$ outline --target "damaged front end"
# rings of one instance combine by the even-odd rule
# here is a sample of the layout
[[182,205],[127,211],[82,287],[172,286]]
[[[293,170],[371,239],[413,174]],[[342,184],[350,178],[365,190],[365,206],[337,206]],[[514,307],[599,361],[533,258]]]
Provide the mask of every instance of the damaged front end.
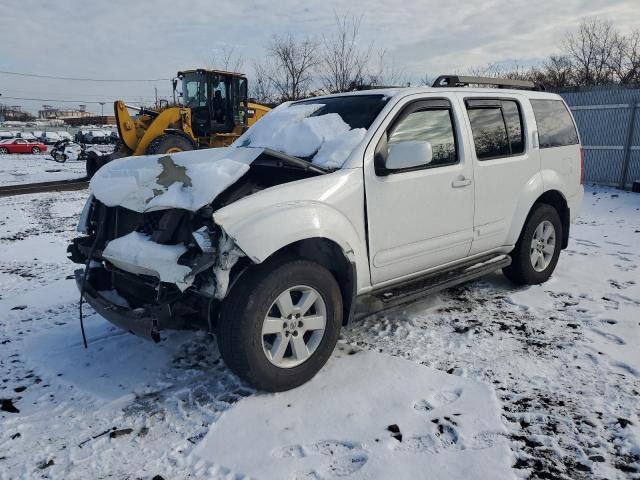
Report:
[[[156,341],[160,341],[160,331],[167,329],[213,330],[221,302],[226,296],[231,284],[252,262],[221,227],[214,222],[213,213],[218,209],[265,188],[323,173],[263,153],[254,157],[250,168],[237,169],[236,178],[228,176],[222,189],[203,206],[192,207],[198,196],[194,183],[203,181],[202,177],[188,176],[190,164],[184,169],[173,161],[178,155],[159,157],[154,164],[151,157],[136,178],[138,184],[124,185],[115,184],[110,191],[105,183],[91,186],[96,196],[91,196],[82,212],[78,229],[83,235],[74,239],[68,248],[69,258],[76,263],[83,264],[85,268],[76,270],[75,277],[83,297],[98,313],[117,326],[134,334]],[[126,169],[116,165],[114,179],[102,174],[108,181],[126,183],[118,176]],[[112,196],[114,191],[127,200],[115,205],[107,194],[100,197],[101,190]],[[145,188],[154,193],[141,202],[139,193]],[[132,157],[131,162],[140,162],[140,157]],[[210,182],[215,183],[215,176],[209,176]],[[94,178],[100,179],[101,170]],[[155,164],[161,167],[154,172]]]
[[84,290],[84,299],[101,315],[116,325],[137,335],[159,341],[159,331],[166,329],[211,329],[212,311],[226,294],[232,269],[244,255],[222,228],[213,223],[211,207],[201,209],[197,213],[176,209],[139,213],[120,207],[108,207],[92,197],[88,203],[85,223],[79,226],[86,235],[74,239],[68,249],[72,261],[89,266],[86,278],[84,269],[76,270],[75,275],[79,289]]

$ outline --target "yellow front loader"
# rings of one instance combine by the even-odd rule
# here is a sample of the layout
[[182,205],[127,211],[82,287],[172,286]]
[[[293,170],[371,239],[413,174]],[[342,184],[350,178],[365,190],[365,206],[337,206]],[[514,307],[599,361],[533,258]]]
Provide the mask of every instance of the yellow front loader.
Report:
[[[246,77],[242,74],[215,70],[197,69],[179,72],[174,82],[174,97],[178,80],[182,81],[181,106],[168,106],[155,110],[131,106],[121,101],[115,101],[114,108],[121,146],[109,159],[129,156],[170,153],[196,149],[228,146],[271,109],[249,101]],[[103,162],[95,159],[87,162],[87,173],[90,178]],[[129,113],[129,109],[139,112],[133,118]]]

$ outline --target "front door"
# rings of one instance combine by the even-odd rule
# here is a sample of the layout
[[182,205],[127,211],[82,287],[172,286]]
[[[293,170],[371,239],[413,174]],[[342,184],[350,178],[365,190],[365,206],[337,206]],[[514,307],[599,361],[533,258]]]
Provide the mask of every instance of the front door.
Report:
[[[406,102],[386,128],[377,146],[387,148],[399,143],[421,141],[430,143],[432,154],[432,162],[419,166],[381,173],[372,160],[365,163],[365,180],[371,275],[373,286],[379,285],[387,281],[418,273],[468,256],[472,240],[474,199],[472,166],[459,129],[462,124],[460,107],[456,99],[445,94],[429,96]],[[386,138],[388,146],[383,145]]]

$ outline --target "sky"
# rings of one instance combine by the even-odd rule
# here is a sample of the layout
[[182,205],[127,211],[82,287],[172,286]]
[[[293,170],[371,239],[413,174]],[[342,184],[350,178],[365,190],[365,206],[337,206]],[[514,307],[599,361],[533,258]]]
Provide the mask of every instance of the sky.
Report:
[[[266,46],[273,34],[287,34],[320,38],[334,30],[335,16],[350,13],[362,17],[360,36],[363,47],[373,42],[376,51],[384,48],[388,57],[414,84],[427,74],[432,77],[498,62],[516,62],[527,67],[560,50],[566,31],[578,28],[581,18],[592,17],[610,21],[624,34],[640,24],[640,3],[636,0],[486,0],[474,2],[458,0],[407,0],[397,1],[367,0],[307,2],[296,0],[268,1],[264,0],[227,2],[200,0],[181,2],[165,0],[112,0],[108,2],[69,0],[3,0],[0,10],[0,71],[84,78],[129,80],[134,79],[168,79],[181,69],[214,66],[223,49],[231,49],[244,60],[243,71],[251,78],[253,60],[264,56]],[[88,82],[21,77],[0,73],[0,103],[19,105],[33,113],[44,103],[70,107],[87,101],[89,110],[100,113],[100,101],[106,102],[105,114],[112,112],[112,102],[120,97],[131,103],[153,103],[156,87],[161,98],[171,96],[170,80],[150,82]],[[16,100],[10,97],[68,100],[72,102]]]

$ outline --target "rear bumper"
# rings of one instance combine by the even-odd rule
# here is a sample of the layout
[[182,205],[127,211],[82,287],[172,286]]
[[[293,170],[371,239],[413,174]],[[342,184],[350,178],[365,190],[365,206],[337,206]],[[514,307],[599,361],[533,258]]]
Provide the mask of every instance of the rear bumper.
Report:
[[[103,296],[92,284],[89,274],[84,289],[83,298],[93,307],[95,311],[107,320],[120,328],[136,335],[157,342],[161,341],[159,331],[170,327],[171,313],[169,305],[147,306],[133,309],[118,305]],[[84,269],[78,269],[74,271],[77,287],[81,290],[84,276]]]

